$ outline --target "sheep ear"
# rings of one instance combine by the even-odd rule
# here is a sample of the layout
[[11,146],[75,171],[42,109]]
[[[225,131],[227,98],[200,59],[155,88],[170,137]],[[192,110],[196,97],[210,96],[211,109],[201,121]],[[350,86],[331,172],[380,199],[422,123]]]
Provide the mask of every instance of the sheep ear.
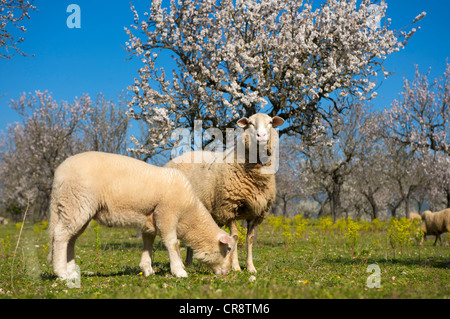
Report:
[[242,128],[243,128],[247,127],[249,122],[248,118],[244,117],[245,118],[242,118],[237,121],[237,125]]
[[227,244],[231,242],[231,237],[228,236],[224,234],[219,237],[219,242],[224,243],[222,244]]
[[237,243],[239,238],[238,235],[234,235],[232,236],[233,238],[235,243]]
[[280,126],[284,123],[284,119],[278,116],[276,116],[272,118],[272,128],[273,126],[275,128]]

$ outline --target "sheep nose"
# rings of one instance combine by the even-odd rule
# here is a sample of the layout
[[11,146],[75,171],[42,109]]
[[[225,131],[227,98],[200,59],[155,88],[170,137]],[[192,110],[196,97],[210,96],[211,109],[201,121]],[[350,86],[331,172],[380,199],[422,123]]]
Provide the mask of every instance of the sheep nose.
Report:
[[229,271],[229,270],[224,269],[220,269],[218,272],[219,275],[228,275]]
[[260,138],[268,136],[267,135],[267,133],[265,132],[257,132],[257,137],[261,137]]

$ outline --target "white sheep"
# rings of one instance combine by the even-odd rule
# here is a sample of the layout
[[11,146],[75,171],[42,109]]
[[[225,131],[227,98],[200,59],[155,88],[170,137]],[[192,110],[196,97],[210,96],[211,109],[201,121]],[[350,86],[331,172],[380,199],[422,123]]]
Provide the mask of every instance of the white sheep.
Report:
[[[433,245],[436,245],[438,238],[442,245],[442,241],[440,237],[442,233],[450,232],[450,209],[446,209],[444,210],[433,213],[430,211],[425,211],[422,215],[422,219],[424,222],[422,226],[422,229],[424,233],[424,237],[428,235],[432,235],[437,236]],[[421,242],[423,242],[423,238]]]
[[80,236],[92,219],[107,226],[124,227],[134,227],[141,229],[144,247],[140,265],[145,277],[153,273],[151,257],[154,238],[158,233],[167,248],[169,256],[171,273],[177,277],[188,277],[177,250],[178,237],[195,251],[195,258],[208,265],[217,274],[227,274],[231,266],[231,258],[234,241],[227,233],[218,227],[207,210],[194,194],[188,180],[183,174],[174,169],[153,166],[142,161],[125,156],[98,152],[87,152],[70,157],[59,166],[55,173],[51,197],[50,218],[50,227],[51,251],[49,255],[49,261],[53,260],[55,274],[62,279],[77,278],[75,272],[74,247],[76,239]]
[[[238,232],[236,220],[247,220],[247,234],[246,238],[247,254],[246,267],[249,272],[253,273],[257,272],[254,266],[252,253],[253,239],[256,227],[266,218],[270,210],[276,194],[275,176],[277,161],[278,135],[275,128],[283,124],[284,120],[276,116],[272,118],[268,114],[258,113],[248,118],[242,118],[237,122],[238,126],[244,129],[238,140],[238,145],[233,151],[217,152],[187,152],[171,160],[166,166],[177,168],[186,174],[196,194],[211,214],[219,226],[228,225],[232,236],[237,236]],[[233,252],[232,270],[240,270],[236,246]],[[189,250],[186,259],[186,265],[192,264],[192,256]],[[199,164],[198,159],[203,159]]]

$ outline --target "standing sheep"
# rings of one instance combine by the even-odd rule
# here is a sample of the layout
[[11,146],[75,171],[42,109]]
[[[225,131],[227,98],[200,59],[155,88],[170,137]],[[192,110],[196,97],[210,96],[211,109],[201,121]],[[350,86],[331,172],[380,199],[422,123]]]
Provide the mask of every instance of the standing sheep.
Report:
[[[435,246],[438,239],[442,245],[442,242],[440,237],[441,233],[450,232],[450,209],[446,209],[444,210],[433,213],[430,211],[425,211],[422,215],[422,219],[424,222],[422,226],[423,234],[424,232],[424,237],[428,235],[432,235],[437,236],[433,245]],[[422,245],[423,238],[421,243]]]
[[[276,151],[278,147],[278,135],[275,129],[283,124],[284,120],[278,116],[272,117],[262,113],[257,113],[248,118],[241,118],[237,123],[239,127],[244,129],[238,140],[237,148],[230,152],[219,153],[207,152],[187,152],[171,160],[166,166],[177,168],[186,174],[196,194],[211,214],[219,226],[228,225],[232,236],[237,236],[238,232],[236,220],[246,219],[248,228],[246,240],[247,252],[246,268],[251,273],[257,273],[253,263],[252,251],[253,239],[256,227],[266,218],[270,210],[276,194],[275,175],[275,170],[278,160]],[[237,242],[235,242],[232,261],[232,270],[240,270],[237,252]],[[189,250],[185,260],[187,265],[192,264],[192,256]],[[198,158],[203,160],[196,164]]]
[[195,251],[195,257],[210,266],[216,274],[227,274],[231,266],[231,251],[235,241],[228,234],[217,226],[209,213],[194,194],[188,180],[177,170],[153,166],[144,162],[126,156],[96,152],[87,152],[70,157],[59,166],[55,173],[51,197],[50,218],[50,227],[51,250],[48,261],[53,260],[54,271],[61,279],[76,278],[74,254],[75,241],[83,232],[92,219],[108,226],[125,227],[135,227],[142,230],[144,248],[140,263],[141,268],[146,276],[154,273],[151,260],[152,246],[155,236],[160,235],[168,251],[171,273],[177,277],[188,277],[177,251],[178,237]]

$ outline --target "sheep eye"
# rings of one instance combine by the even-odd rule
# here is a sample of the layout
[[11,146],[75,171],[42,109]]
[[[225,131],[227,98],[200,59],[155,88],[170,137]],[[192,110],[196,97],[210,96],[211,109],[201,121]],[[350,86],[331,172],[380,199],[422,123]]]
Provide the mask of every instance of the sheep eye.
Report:
[[232,247],[228,246],[227,249],[227,253],[229,253],[231,251]]

